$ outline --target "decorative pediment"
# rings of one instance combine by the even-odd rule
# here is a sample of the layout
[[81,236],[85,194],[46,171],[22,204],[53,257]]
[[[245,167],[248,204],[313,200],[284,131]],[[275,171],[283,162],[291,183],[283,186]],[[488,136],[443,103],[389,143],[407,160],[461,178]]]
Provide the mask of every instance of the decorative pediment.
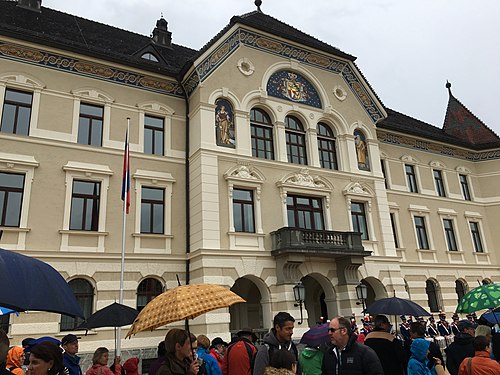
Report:
[[372,190],[368,187],[358,182],[354,182],[350,184],[343,190],[343,194],[347,196],[351,195],[360,196],[370,197],[374,196],[374,194]]
[[137,107],[145,111],[167,114],[173,115],[175,112],[172,108],[164,104],[157,102],[151,101],[147,101],[149,102],[145,102],[137,103]]
[[434,160],[430,162],[429,165],[434,168],[445,169],[446,167],[446,165],[442,162],[438,160]]
[[278,187],[288,186],[289,187],[296,187],[311,188],[320,190],[325,191],[332,191],[333,187],[328,181],[320,176],[313,176],[309,174],[309,169],[303,168],[297,173],[293,173],[286,176],[276,183]]
[[11,72],[9,73],[5,73],[0,75],[0,82],[4,82],[21,86],[26,88],[35,89],[43,89],[45,86],[45,84],[39,80],[28,75],[24,73],[19,73]]
[[262,184],[265,179],[263,174],[256,168],[250,165],[241,163],[231,168],[226,172],[224,174],[224,178],[227,180],[233,180],[250,182]]
[[419,162],[419,160],[412,156],[407,154],[401,156],[400,160],[406,163],[418,164]]
[[473,172],[468,168],[467,167],[460,165],[462,166],[457,166],[456,169],[457,172],[463,174],[470,174]]
[[114,102],[114,98],[113,98],[108,94],[102,91],[98,90],[94,88],[85,87],[83,88],[77,89],[72,91],[72,94],[77,97],[88,99],[95,101],[110,103]]

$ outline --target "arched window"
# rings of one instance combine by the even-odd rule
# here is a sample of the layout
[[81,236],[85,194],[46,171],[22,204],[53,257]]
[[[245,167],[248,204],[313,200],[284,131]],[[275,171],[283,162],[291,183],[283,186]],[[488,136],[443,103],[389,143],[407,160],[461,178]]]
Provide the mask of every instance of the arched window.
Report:
[[[84,279],[75,279],[68,282],[69,287],[71,288],[83,312],[85,319],[89,317],[92,313],[93,305],[94,289],[88,281]],[[65,315],[61,315],[61,319],[60,330],[63,331],[73,330],[80,325],[84,321],[80,318],[73,318]]]
[[273,125],[267,113],[260,109],[255,108],[250,111],[251,138],[252,150],[252,155],[255,157],[274,160]]
[[147,52],[148,53],[145,53],[140,57],[146,60],[152,61],[155,62],[159,62],[159,61],[156,56],[151,53]]
[[304,129],[300,121],[296,117],[290,116],[285,117],[285,129],[287,150],[288,162],[296,164],[308,165],[307,164],[306,141]]
[[151,278],[145,278],[139,285],[137,289],[137,310],[140,311],[144,308],[144,306],[157,296],[163,292],[163,287],[161,283],[157,279]]
[[461,279],[457,279],[455,282],[455,289],[457,296],[457,301],[460,302],[462,298],[467,292],[467,287],[466,283],[462,280]]
[[329,126],[323,123],[318,123],[318,147],[320,163],[321,167],[324,168],[336,170],[338,169],[336,151],[336,146],[334,134]]
[[492,284],[492,281],[490,279],[486,278],[482,280],[482,285],[485,285]]
[[439,288],[435,281],[428,279],[426,282],[426,291],[428,298],[428,305],[430,309],[431,312],[439,312],[440,308],[438,293]]

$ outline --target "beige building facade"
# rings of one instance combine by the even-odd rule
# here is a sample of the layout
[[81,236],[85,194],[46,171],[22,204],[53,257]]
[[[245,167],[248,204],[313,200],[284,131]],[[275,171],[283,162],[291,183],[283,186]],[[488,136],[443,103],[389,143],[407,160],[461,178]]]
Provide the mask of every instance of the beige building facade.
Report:
[[[131,209],[127,218],[124,281],[124,304],[140,308],[158,293],[177,286],[177,274],[181,282],[222,284],[242,296],[248,303],[209,313],[192,320],[191,331],[230,339],[230,332],[246,326],[269,330],[275,312],[286,310],[300,321],[301,309],[295,302],[293,287],[300,282],[306,287],[302,324],[296,326],[296,337],[323,316],[362,314],[354,288],[361,282],[368,287],[367,303],[389,296],[410,298],[432,312],[453,312],[460,296],[480,283],[500,281],[496,245],[500,239],[495,227],[500,215],[500,139],[451,94],[444,128],[426,124],[385,107],[355,64],[355,58],[258,11],[232,18],[228,26],[199,51],[172,44],[166,21],[160,18],[151,39],[32,4],[1,0],[0,8],[0,139],[1,247],[41,259],[56,267],[73,289],[87,315],[118,300],[122,227],[121,183],[125,132],[130,117]],[[31,311],[3,319],[15,345],[25,337],[53,336],[61,338],[80,322],[55,314]],[[113,347],[113,328],[92,330],[80,343],[82,353],[103,345]],[[135,336],[122,344],[125,349],[154,348],[166,333],[167,327]],[[54,29],[72,32],[73,22],[78,22],[86,43],[70,42]],[[105,50],[104,35],[109,43],[119,39],[129,42],[126,47],[114,42],[114,50]]]

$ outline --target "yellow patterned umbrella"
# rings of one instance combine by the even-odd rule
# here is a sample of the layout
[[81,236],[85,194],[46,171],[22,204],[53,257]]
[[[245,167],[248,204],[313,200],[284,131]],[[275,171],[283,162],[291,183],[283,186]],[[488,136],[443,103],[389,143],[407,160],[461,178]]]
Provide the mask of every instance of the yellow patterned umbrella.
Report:
[[189,284],[191,285],[178,286],[159,295],[147,304],[138,315],[126,336],[127,337],[142,331],[151,330],[164,325],[174,322],[191,319],[208,312],[216,309],[228,307],[236,303],[247,302],[239,296],[223,286],[212,284]]

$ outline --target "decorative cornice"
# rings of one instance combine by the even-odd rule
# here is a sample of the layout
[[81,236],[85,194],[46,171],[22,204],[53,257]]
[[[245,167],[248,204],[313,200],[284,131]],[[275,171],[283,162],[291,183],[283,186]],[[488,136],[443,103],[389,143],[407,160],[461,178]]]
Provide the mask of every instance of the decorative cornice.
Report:
[[336,74],[341,74],[347,85],[363,107],[374,123],[383,117],[381,110],[372,99],[371,95],[366,90],[358,74],[351,68],[347,62],[337,59],[332,56],[294,45],[244,28],[238,28],[221,43],[214,52],[210,54],[197,65],[194,70],[185,81],[184,85],[189,95],[225,60],[241,45],[288,59],[293,59],[301,63]]
[[140,89],[178,97],[183,97],[183,90],[176,80],[168,80],[141,74],[135,72],[117,68],[107,65],[99,64],[92,61],[72,57],[47,51],[42,49],[27,47],[22,45],[0,41],[0,58],[4,58],[12,60],[76,74],[81,75],[114,83],[134,87]]
[[383,143],[395,145],[407,148],[425,152],[457,158],[472,161],[479,161],[500,159],[500,149],[489,151],[470,151],[436,142],[419,139],[404,135],[396,134],[383,130],[377,129],[377,135],[378,141]]

